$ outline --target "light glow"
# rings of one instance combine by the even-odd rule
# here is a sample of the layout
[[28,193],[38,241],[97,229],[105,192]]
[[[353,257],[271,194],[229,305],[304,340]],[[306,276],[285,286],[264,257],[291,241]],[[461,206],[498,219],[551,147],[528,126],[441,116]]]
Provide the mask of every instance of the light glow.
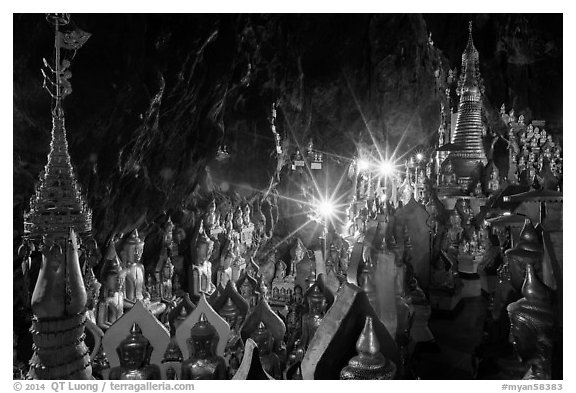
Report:
[[317,209],[316,209],[318,214],[324,218],[328,218],[333,216],[335,214],[336,210],[335,204],[332,201],[328,200],[323,200],[318,203]]
[[416,156],[417,161],[422,161],[422,160],[424,157],[422,153],[417,153]]
[[369,169],[370,165],[370,163],[365,159],[359,159],[358,162],[358,169],[361,171],[365,171]]
[[380,174],[383,176],[390,176],[393,174],[394,168],[393,164],[389,161],[388,160],[382,162],[379,167],[380,171]]

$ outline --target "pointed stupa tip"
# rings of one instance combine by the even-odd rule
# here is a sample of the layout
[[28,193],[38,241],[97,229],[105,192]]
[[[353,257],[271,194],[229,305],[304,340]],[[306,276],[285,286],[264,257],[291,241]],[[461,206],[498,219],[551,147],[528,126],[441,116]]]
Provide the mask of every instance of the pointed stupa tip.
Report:
[[130,333],[133,335],[138,334],[142,334],[142,332],[140,326],[135,322],[134,322],[130,330]]
[[266,330],[267,327],[266,326],[264,322],[262,321],[260,321],[256,330],[258,331],[262,331]]
[[203,311],[200,315],[199,320],[199,322],[207,322],[208,320],[205,313]]
[[359,353],[363,353],[367,354],[374,355],[380,351],[380,345],[374,330],[373,321],[372,317],[368,316],[366,318],[364,327],[362,331],[356,344],[356,348]]
[[540,280],[536,274],[534,267],[531,263],[526,263],[526,272],[525,279],[524,283],[522,287],[522,294],[527,300],[532,301],[549,302],[549,293],[547,288]]

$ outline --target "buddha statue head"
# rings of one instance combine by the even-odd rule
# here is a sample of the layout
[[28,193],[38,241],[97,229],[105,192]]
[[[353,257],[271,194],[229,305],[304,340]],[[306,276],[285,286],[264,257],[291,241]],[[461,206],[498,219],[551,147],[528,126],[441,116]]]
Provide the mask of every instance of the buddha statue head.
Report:
[[187,341],[191,355],[197,358],[207,358],[213,356],[214,352],[214,347],[218,338],[218,335],[216,330],[207,319],[205,314],[203,312],[200,316],[199,320],[191,329],[190,337]]
[[309,309],[311,314],[320,315],[324,313],[327,302],[326,298],[318,285],[315,284],[307,298]]
[[240,309],[235,305],[231,297],[226,298],[226,302],[219,311],[219,315],[227,322],[231,329],[235,328],[240,313]]
[[144,246],[144,242],[139,238],[137,229],[134,229],[128,236],[125,240],[122,249],[121,253],[122,259],[127,265],[139,263],[142,256]]
[[396,373],[396,366],[383,355],[380,351],[380,345],[376,336],[373,325],[372,317],[367,316],[364,327],[357,341],[356,348],[358,355],[350,359],[347,366],[343,368],[340,374],[340,379],[363,380],[378,380],[393,379]]
[[143,334],[138,324],[134,323],[130,331],[130,335],[121,342],[117,349],[120,363],[123,368],[131,370],[137,370],[148,365],[153,349],[148,339]]
[[272,350],[273,342],[273,338],[271,333],[267,327],[264,322],[261,321],[258,326],[256,330],[252,333],[250,338],[255,342],[259,350],[261,355],[269,354]]
[[122,279],[121,268],[118,259],[114,258],[105,260],[101,272],[101,282],[104,287],[109,291],[114,292],[119,292],[122,286]]

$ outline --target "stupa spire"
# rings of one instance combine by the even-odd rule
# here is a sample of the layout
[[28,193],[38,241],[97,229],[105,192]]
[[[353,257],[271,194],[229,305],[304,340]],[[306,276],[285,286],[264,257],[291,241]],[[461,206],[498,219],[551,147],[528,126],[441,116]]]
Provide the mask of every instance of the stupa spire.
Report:
[[455,129],[452,138],[452,142],[455,146],[448,158],[452,162],[459,184],[464,187],[470,184],[473,178],[479,176],[475,172],[479,162],[486,166],[487,160],[482,139],[483,130],[482,119],[482,96],[484,89],[479,70],[479,54],[474,45],[472,31],[472,23],[470,20],[468,43],[462,55],[462,70],[457,90],[460,99]]
[[68,150],[66,135],[64,112],[61,106],[61,101],[72,91],[69,79],[72,75],[69,69],[72,54],[69,59],[62,56],[61,50],[76,51],[86,42],[90,34],[77,29],[64,33],[59,28],[67,25],[71,22],[69,14],[48,14],[46,18],[55,28],[54,56],[55,60],[53,66],[44,59],[45,68],[42,72],[44,76],[44,87],[53,98],[52,117],[52,134],[47,163],[40,175],[40,181],[37,185],[35,194],[31,198],[29,211],[24,214],[24,231],[26,236],[37,240],[44,235],[57,238],[65,238],[71,227],[80,235],[91,231],[91,212],[81,194],[80,187],[76,179]]

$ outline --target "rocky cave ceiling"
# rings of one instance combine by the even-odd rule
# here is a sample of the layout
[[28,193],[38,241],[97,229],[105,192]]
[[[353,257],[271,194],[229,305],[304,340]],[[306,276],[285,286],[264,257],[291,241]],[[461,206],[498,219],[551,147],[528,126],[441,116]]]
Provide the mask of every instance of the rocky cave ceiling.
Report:
[[[297,141],[305,145],[312,138],[315,147],[335,156],[354,157],[357,142],[369,143],[367,127],[373,130],[379,142],[395,147],[405,132],[399,151],[433,143],[440,118],[440,103],[445,100],[447,70],[460,67],[460,57],[467,41],[469,19],[474,22],[474,42],[480,54],[480,67],[486,86],[484,105],[489,128],[500,128],[498,112],[502,102],[529,118],[545,119],[551,132],[562,135],[562,15],[513,14],[477,15],[452,14],[366,15],[212,15],[78,14],[71,17],[80,28],[93,34],[71,65],[73,94],[64,101],[70,155],[94,215],[94,231],[100,241],[114,231],[151,221],[163,211],[174,212],[194,205],[214,189],[223,187],[242,193],[247,187],[265,190],[278,167],[270,124],[271,104],[278,102],[277,128],[291,152]],[[49,150],[51,124],[49,95],[42,90],[41,57],[51,58],[53,32],[42,14],[14,15],[13,166],[14,188],[14,234],[22,233],[22,217]],[[214,159],[217,149],[225,144],[232,156],[221,162]],[[334,167],[345,167],[346,161],[329,159]],[[430,31],[434,45],[428,44]]]

